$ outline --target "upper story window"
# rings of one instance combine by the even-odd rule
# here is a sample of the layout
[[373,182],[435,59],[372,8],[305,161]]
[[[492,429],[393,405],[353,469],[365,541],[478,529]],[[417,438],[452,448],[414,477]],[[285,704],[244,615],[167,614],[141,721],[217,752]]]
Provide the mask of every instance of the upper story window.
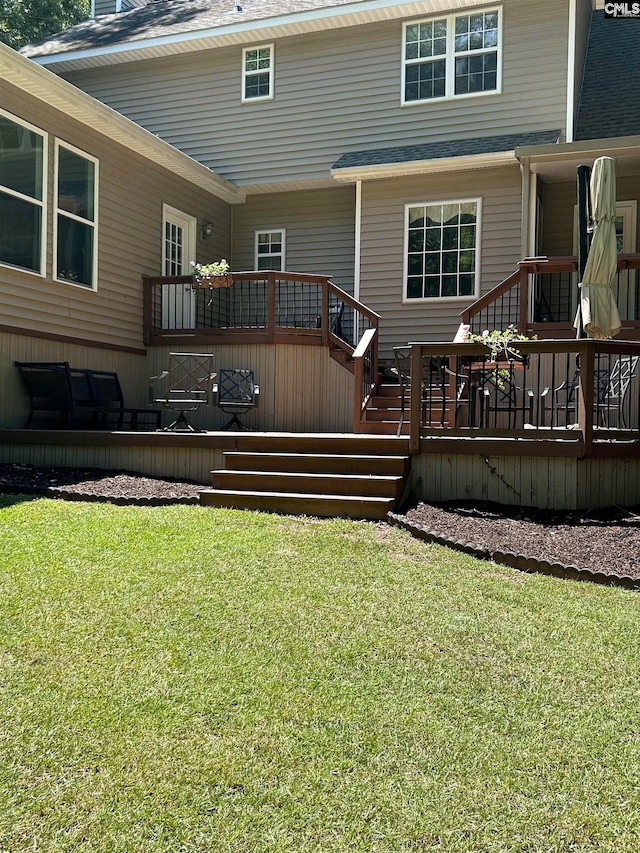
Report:
[[67,144],[56,140],[55,218],[54,223],[54,278],[63,281],[95,289],[97,278],[97,237],[96,233],[97,211],[98,160]]
[[405,297],[407,301],[420,299],[474,297],[478,292],[478,262],[480,199],[440,203],[412,204],[406,206]]
[[272,99],[274,95],[274,44],[243,49],[243,65],[242,102],[250,101]]
[[450,15],[405,24],[403,44],[403,84],[402,103],[413,103],[448,98],[499,92],[501,83],[501,9],[497,8],[471,13]]
[[12,115],[0,109],[0,262],[44,276],[46,215],[45,211],[47,135],[41,131]]
[[255,265],[256,270],[264,270],[281,271],[285,269],[285,230],[283,229],[268,231],[257,231],[255,234]]

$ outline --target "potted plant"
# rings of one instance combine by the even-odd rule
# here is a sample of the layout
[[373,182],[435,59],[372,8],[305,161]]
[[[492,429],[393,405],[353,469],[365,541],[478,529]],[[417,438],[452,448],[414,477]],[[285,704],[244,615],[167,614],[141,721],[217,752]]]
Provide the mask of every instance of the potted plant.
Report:
[[193,286],[195,288],[227,288],[233,286],[233,276],[229,273],[230,267],[226,259],[221,259],[220,261],[204,264],[191,261]]
[[[531,340],[529,337],[518,332],[515,324],[511,324],[504,330],[485,330],[480,334],[468,334],[467,342],[482,343],[490,350],[490,362],[494,365],[489,374],[494,384],[503,389],[510,378],[513,364],[528,365],[528,356],[524,355],[514,346],[514,342]],[[537,340],[536,335],[532,340]]]

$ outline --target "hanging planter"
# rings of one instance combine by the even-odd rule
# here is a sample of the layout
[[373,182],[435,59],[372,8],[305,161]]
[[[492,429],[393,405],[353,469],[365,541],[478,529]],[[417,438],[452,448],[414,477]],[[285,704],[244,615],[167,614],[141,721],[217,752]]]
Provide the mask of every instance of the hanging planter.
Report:
[[192,269],[192,285],[194,289],[215,288],[229,288],[234,284],[233,276],[229,271],[230,267],[226,259],[220,261],[208,264],[191,263]]

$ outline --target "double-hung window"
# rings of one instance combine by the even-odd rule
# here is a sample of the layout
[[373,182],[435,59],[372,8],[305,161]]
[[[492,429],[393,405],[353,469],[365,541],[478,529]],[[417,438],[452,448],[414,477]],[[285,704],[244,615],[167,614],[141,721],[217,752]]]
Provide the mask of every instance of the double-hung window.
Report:
[[255,258],[256,270],[261,270],[282,271],[285,267],[285,230],[281,229],[268,231],[255,231]]
[[272,99],[274,95],[274,44],[243,49],[242,102]]
[[97,276],[97,207],[98,161],[89,155],[56,139],[55,205],[54,234],[54,278],[63,281],[95,289]]
[[472,297],[478,295],[478,256],[480,213],[480,199],[470,200],[406,205],[405,297],[407,301],[422,299]]
[[501,85],[501,67],[502,15],[500,7],[471,13],[453,14],[404,24],[403,53],[403,80],[402,103],[413,103],[433,100],[498,92]]
[[0,263],[44,275],[46,212],[45,207],[47,135],[34,127],[0,109]]

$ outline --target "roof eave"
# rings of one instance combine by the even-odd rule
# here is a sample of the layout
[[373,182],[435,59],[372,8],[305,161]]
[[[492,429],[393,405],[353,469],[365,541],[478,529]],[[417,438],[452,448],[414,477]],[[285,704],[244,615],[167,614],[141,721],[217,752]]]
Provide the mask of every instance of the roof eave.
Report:
[[31,57],[37,63],[55,70],[74,70],[184,53],[248,43],[260,40],[270,40],[356,25],[421,16],[486,5],[487,0],[422,0],[411,2],[404,0],[362,0],[351,4],[238,23],[230,26],[224,26],[78,50],[62,51],[58,53]]
[[640,136],[615,137],[585,140],[568,143],[557,143],[517,147],[514,152],[518,160],[528,159],[531,163],[538,160],[552,160],[573,159],[581,154],[589,156],[600,153],[606,154],[614,152],[621,155],[627,153],[636,153],[640,147]]
[[330,171],[332,176],[338,183],[352,183],[362,180],[369,180],[425,174],[464,171],[502,166],[517,165],[517,161],[514,150],[510,151],[411,161],[342,168],[334,168]]
[[53,107],[141,155],[223,200],[233,204],[244,203],[247,194],[239,187],[218,175],[161,139],[49,71],[4,45],[0,43],[0,76],[13,85],[45,101]]

